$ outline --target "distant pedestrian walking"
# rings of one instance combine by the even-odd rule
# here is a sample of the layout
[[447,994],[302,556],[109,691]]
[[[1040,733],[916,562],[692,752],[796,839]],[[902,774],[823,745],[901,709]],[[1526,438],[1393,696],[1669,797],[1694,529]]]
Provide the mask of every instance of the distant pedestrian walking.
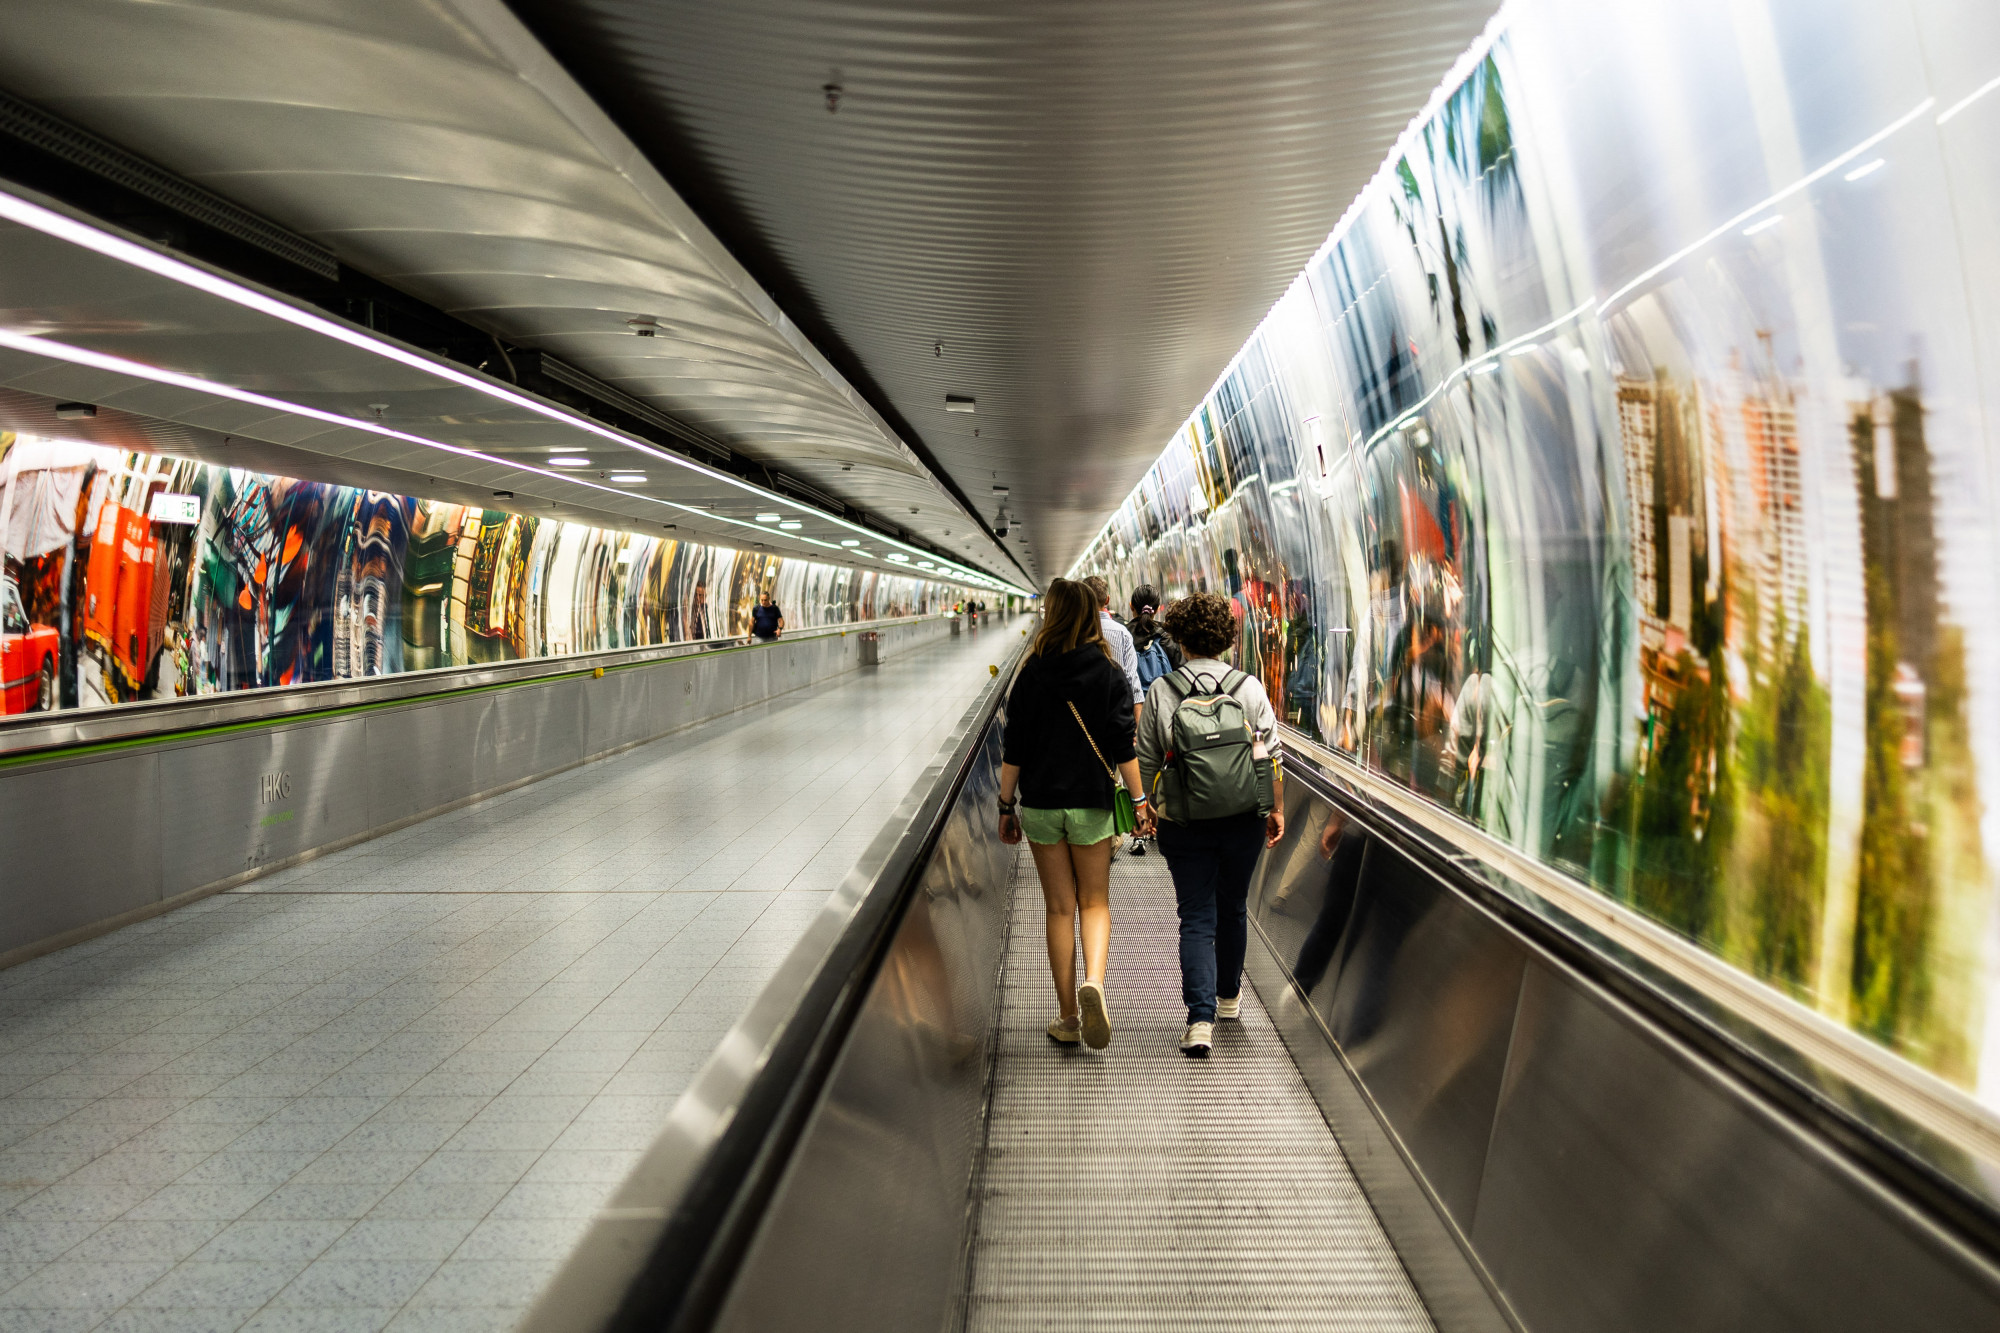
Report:
[[782,611],[775,603],[771,593],[767,591],[760,593],[758,605],[751,609],[753,639],[764,642],[773,641],[782,634],[785,622]]
[[1214,1020],[1238,1018],[1247,933],[1247,892],[1262,849],[1275,845],[1283,833],[1275,715],[1261,682],[1221,661],[1237,642],[1236,622],[1227,597],[1200,592],[1173,604],[1164,617],[1165,628],[1188,656],[1181,667],[1153,682],[1139,725],[1136,749],[1144,781],[1159,808],[1157,842],[1174,882],[1180,926],[1179,948],[1187,1022],[1180,1044],[1184,1054],[1202,1059],[1211,1052]]
[[[1049,960],[1060,1012],[1047,1031],[1055,1042],[1104,1048],[1111,1033],[1104,983],[1110,936],[1109,867],[1118,829],[1115,814],[1120,784],[1136,806],[1140,830],[1151,825],[1134,750],[1130,685],[1104,643],[1095,595],[1081,583],[1057,579],[1044,602],[1044,622],[1008,698],[999,798],[1000,837],[1011,845],[1027,835],[1044,895]],[[1080,918],[1085,977],[1079,985],[1075,973],[1075,943]]]

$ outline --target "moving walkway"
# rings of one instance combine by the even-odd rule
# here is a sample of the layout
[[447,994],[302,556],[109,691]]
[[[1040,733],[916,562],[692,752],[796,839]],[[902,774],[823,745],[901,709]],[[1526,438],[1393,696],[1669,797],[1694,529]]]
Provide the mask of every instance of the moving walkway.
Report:
[[[1483,1330],[2000,1328],[2000,1237],[1980,1161],[1870,1094],[1650,961],[1644,948],[1528,894],[1449,827],[1308,748],[1289,771],[1287,840],[1267,855],[1252,897],[1251,1000],[1206,1066],[1178,1058],[1171,902],[1157,860],[1114,866],[1113,1047],[1102,1054],[1050,1050],[1040,1031],[1048,1006],[1033,870],[994,834],[1003,672],[694,1084],[523,1325],[531,1333],[591,1330],[1309,1328]],[[1318,855],[1328,820],[1340,820],[1330,864]]]

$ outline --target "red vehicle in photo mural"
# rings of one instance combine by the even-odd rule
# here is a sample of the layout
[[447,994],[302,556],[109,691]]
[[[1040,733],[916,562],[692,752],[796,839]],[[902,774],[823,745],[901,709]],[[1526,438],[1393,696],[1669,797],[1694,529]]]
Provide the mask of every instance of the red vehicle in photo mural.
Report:
[[53,711],[56,698],[56,674],[59,657],[59,633],[54,627],[31,623],[12,577],[0,582],[0,683],[4,683],[4,714]]

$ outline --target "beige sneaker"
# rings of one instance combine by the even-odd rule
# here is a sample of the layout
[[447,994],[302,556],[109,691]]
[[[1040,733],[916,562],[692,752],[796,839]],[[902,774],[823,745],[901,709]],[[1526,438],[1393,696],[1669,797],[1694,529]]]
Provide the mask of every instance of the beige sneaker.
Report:
[[1234,997],[1226,998],[1218,998],[1216,1004],[1216,1019],[1221,1020],[1239,1020],[1241,1012],[1241,995]]
[[1196,1022],[1188,1025],[1180,1041],[1180,1048],[1184,1055],[1194,1058],[1208,1058],[1212,1048],[1212,1024],[1205,1022]]
[[1093,1049],[1103,1050],[1110,1041],[1111,1029],[1102,983],[1094,980],[1087,980],[1078,987],[1077,997],[1080,1010],[1081,1032],[1084,1043]]
[[1081,1042],[1081,1032],[1080,1023],[1076,1020],[1067,1020],[1059,1017],[1048,1024],[1047,1035],[1054,1041],[1063,1045],[1073,1045]]

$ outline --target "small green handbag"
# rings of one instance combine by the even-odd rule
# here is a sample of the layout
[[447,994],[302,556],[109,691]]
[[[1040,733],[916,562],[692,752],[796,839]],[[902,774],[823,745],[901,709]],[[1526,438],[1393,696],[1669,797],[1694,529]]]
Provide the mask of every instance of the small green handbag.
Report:
[[1130,794],[1118,779],[1116,772],[1103,757],[1074,703],[1066,701],[1069,709],[1083,731],[1092,750],[1110,777],[1114,791],[1112,810],[1114,832],[1121,836],[1132,835],[1138,827],[1136,806]]

